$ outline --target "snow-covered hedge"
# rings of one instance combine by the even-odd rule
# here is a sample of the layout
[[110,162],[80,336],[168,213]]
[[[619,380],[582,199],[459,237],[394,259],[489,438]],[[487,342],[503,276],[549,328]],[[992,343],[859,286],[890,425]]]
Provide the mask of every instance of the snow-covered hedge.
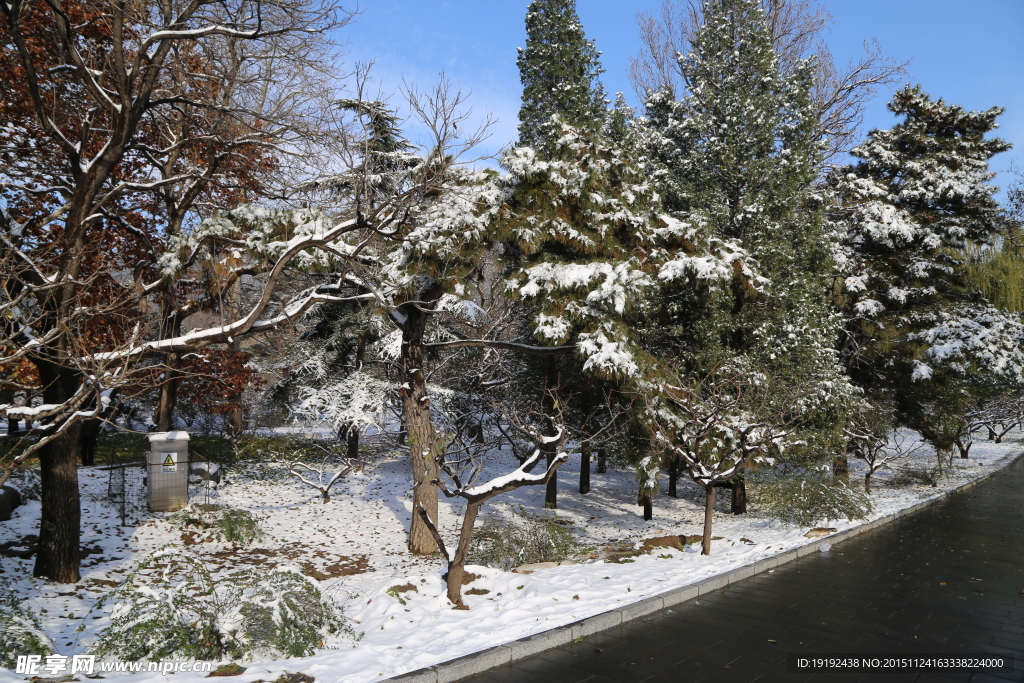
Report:
[[813,525],[821,520],[856,519],[865,519],[872,511],[871,499],[862,491],[853,489],[840,482],[834,482],[827,472],[809,471],[797,475],[782,473],[774,473],[761,479],[752,489],[751,499],[770,516],[783,522],[803,526]]
[[494,516],[488,517],[474,535],[473,544],[468,558],[470,563],[508,570],[524,564],[567,560],[578,548],[569,529],[553,517],[530,514],[521,508],[518,512],[509,518]]
[[242,570],[216,582],[198,557],[181,549],[164,549],[148,557],[126,579],[124,583],[97,603],[97,607],[113,603],[112,624],[100,633],[93,652],[99,656],[130,660],[157,660],[173,658],[212,660],[250,658],[254,656],[289,657],[309,656],[332,640],[358,639],[337,606],[322,594],[317,582],[290,567]]

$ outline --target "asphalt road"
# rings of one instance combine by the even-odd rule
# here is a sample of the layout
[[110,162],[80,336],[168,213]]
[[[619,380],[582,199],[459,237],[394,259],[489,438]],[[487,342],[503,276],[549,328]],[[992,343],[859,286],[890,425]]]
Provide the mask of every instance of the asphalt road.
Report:
[[[867,682],[1024,681],[1024,458],[986,482],[893,523],[834,546],[830,553],[816,553],[690,602],[470,679],[475,683],[671,683],[781,681],[863,681]],[[883,664],[902,664],[891,660],[937,655],[946,658],[974,654],[1003,655],[1004,669],[891,669],[791,671],[790,656],[842,655],[842,663],[851,664],[851,656],[877,655]]]

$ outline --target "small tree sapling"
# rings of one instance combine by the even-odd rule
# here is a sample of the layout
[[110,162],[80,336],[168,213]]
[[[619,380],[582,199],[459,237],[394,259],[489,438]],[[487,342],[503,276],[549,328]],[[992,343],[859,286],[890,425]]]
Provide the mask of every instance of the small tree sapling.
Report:
[[[706,500],[701,554],[710,555],[715,489],[742,473],[753,462],[771,462],[768,456],[782,448],[791,431],[786,416],[773,414],[754,386],[744,381],[742,377],[730,377],[722,372],[704,378],[699,385],[692,387],[679,380],[665,382],[650,401],[648,409],[654,440],[663,447],[668,458],[678,458],[691,478],[706,491]],[[652,457],[648,456],[640,465],[654,472],[656,465]]]
[[330,490],[338,482],[354,471],[360,472],[366,464],[361,461],[346,457],[338,458],[334,452],[322,446],[316,445],[324,453],[318,463],[296,458],[289,461],[287,465],[289,473],[296,477],[301,483],[316,489],[320,492],[323,504],[330,503]]
[[921,446],[920,442],[910,438],[908,432],[894,429],[895,417],[890,408],[871,403],[866,401],[853,416],[844,433],[850,440],[848,448],[854,456],[864,461],[867,467],[864,480],[866,493],[870,494],[872,490],[872,476],[878,470],[917,451]]
[[[435,462],[446,481],[439,479],[431,481],[449,498],[460,497],[466,500],[459,540],[454,555],[450,554],[435,524],[422,504],[415,511],[430,531],[447,563],[447,570],[443,578],[447,582],[447,598],[459,609],[468,609],[462,601],[461,589],[465,573],[464,568],[470,549],[475,522],[482,504],[494,496],[528,485],[546,485],[558,468],[568,460],[569,454],[560,450],[569,435],[564,426],[556,425],[553,436],[542,436],[539,429],[530,429],[527,433],[535,445],[532,455],[514,471],[494,478],[481,485],[472,485],[482,469],[482,463],[472,452],[445,449],[436,458]],[[542,473],[530,473],[552,449],[557,452]]]

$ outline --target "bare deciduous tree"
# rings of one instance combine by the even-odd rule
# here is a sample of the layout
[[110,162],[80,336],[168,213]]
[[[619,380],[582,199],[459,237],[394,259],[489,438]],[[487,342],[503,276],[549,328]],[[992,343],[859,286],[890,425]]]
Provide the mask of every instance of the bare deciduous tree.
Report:
[[[530,427],[520,422],[517,426],[536,444],[532,455],[514,471],[494,478],[484,484],[474,485],[483,465],[478,453],[465,450],[446,450],[436,456],[436,466],[441,476],[431,482],[449,498],[458,497],[466,501],[458,544],[453,555],[449,552],[438,530],[435,520],[422,504],[414,509],[429,530],[448,564],[444,576],[447,586],[447,597],[456,607],[466,609],[461,596],[461,589],[465,574],[464,567],[470,548],[475,523],[481,506],[488,500],[500,494],[530,485],[545,485],[570,455],[560,450],[569,435],[564,426],[556,425],[553,436],[544,436],[536,425]],[[549,452],[554,453],[543,472],[531,472]]]
[[322,446],[316,445],[323,454],[318,462],[300,458],[295,458],[287,462],[288,471],[303,484],[319,491],[324,504],[330,503],[330,489],[352,472],[361,472],[365,465],[363,462],[345,457],[339,457],[332,451]]
[[866,463],[867,469],[864,478],[865,492],[870,494],[872,490],[872,478],[874,473],[896,461],[911,455],[921,448],[921,443],[905,430],[895,429],[896,418],[891,407],[866,401],[853,413],[849,425],[844,429],[844,433],[849,439],[849,452]]
[[[862,120],[865,106],[879,88],[896,82],[905,72],[906,63],[884,57],[876,40],[866,42],[864,56],[845,65],[837,65],[822,36],[834,19],[820,0],[762,0],[761,4],[769,24],[780,61],[780,70],[784,75],[801,59],[815,55],[818,69],[816,76],[814,94],[819,113],[818,134],[828,142],[829,157],[845,152],[852,146]],[[641,101],[651,92],[667,89],[678,99],[689,89],[679,61],[690,52],[690,42],[703,23],[702,3],[698,0],[663,0],[659,13],[641,12],[637,15],[642,49],[630,62],[630,80]]]

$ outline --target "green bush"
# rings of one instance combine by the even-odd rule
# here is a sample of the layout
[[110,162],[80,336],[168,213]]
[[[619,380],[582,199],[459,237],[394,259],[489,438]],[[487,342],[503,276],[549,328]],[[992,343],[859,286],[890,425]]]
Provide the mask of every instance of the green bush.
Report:
[[768,516],[784,522],[801,526],[810,526],[821,520],[845,518],[849,520],[866,518],[872,511],[871,499],[861,491],[853,490],[841,481],[823,473],[811,471],[787,476],[782,473],[752,481],[751,498]]
[[323,596],[316,582],[292,568],[254,569],[236,572],[215,581],[198,557],[178,549],[166,549],[149,556],[126,579],[124,583],[99,601],[97,607],[110,603],[115,604],[111,625],[101,632],[93,653],[99,656],[131,660],[185,658],[207,661],[212,660],[248,658],[254,656],[309,656],[330,636],[343,635],[358,639],[338,608]]
[[468,563],[489,566],[507,571],[515,567],[525,564],[562,561],[570,557],[578,548],[570,530],[559,520],[553,516],[532,514],[521,508],[510,518],[492,516],[486,517],[483,524],[475,533],[468,559]]
[[193,504],[167,517],[169,522],[184,529],[195,529],[199,532],[196,541],[220,541],[236,544],[248,544],[264,535],[258,519],[250,511],[214,504]]
[[30,609],[25,601],[20,600],[10,591],[0,589],[0,668],[15,668],[17,655],[39,655],[46,656],[55,652],[52,642],[43,631],[36,615]]

